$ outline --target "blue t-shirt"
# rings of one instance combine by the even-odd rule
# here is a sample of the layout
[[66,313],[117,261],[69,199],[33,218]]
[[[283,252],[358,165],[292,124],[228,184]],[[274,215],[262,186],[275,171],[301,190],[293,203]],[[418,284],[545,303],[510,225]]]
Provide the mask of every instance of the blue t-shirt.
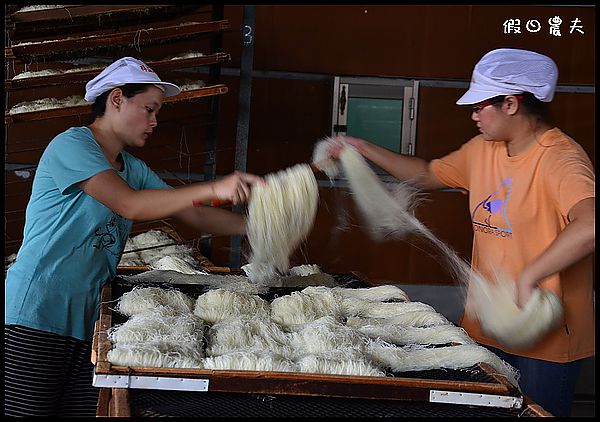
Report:
[[[94,324],[98,317],[100,290],[107,281],[113,278],[133,222],[122,217],[81,190],[77,184],[105,170],[114,170],[88,127],[73,127],[58,135],[49,143],[40,160],[33,183],[31,196],[27,207],[23,242],[15,262],[8,270],[5,283],[5,323],[23,325],[28,327],[88,341],[92,339]],[[117,172],[134,190],[171,188],[143,162],[122,150],[123,170]]]

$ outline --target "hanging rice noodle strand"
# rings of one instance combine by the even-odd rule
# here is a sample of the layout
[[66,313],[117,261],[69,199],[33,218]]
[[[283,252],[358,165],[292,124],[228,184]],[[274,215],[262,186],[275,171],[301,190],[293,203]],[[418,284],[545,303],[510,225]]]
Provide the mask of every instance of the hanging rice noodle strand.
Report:
[[248,264],[245,270],[251,281],[260,284],[267,284],[279,274],[286,274],[289,269],[289,256],[307,236],[312,228],[318,205],[318,185],[312,170],[308,164],[299,164],[265,177],[266,183],[254,185],[248,206],[247,235],[251,251]]

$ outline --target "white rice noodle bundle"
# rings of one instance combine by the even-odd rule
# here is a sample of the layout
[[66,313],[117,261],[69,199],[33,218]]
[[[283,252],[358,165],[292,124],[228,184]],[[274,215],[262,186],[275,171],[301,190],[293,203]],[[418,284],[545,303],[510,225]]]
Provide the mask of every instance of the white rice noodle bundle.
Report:
[[134,315],[122,324],[115,325],[109,328],[108,333],[108,337],[111,342],[118,345],[128,343],[150,343],[179,345],[187,347],[195,353],[201,353],[203,345],[204,325],[201,319],[190,313],[170,314],[157,311],[147,311],[142,313]]
[[443,368],[452,369],[463,369],[471,367],[479,363],[487,363],[500,374],[506,377],[509,382],[518,388],[519,375],[517,370],[484,347],[474,344],[461,345],[433,348],[414,348],[409,351],[401,347],[397,347],[381,341],[374,341],[368,344],[368,348],[371,358],[376,362],[396,372],[418,371]]
[[365,349],[365,338],[355,330],[341,324],[331,316],[327,316],[305,324],[295,326],[290,329],[294,330],[290,333],[290,344],[294,353],[294,359],[307,354],[321,354],[335,350],[350,349],[362,354]]
[[453,325],[450,321],[441,314],[437,312],[423,311],[415,311],[411,312],[407,312],[400,315],[396,315],[385,318],[365,318],[353,316],[349,316],[346,321],[347,326],[356,327],[366,325],[386,325],[384,324],[398,325],[414,327],[425,327],[445,325]]
[[419,302],[377,302],[365,300],[350,296],[342,299],[341,303],[343,308],[344,316],[348,317],[352,316],[356,316],[372,318],[388,318],[401,315],[407,313],[421,312],[422,313],[435,313],[436,311],[429,305]]
[[211,326],[207,333],[207,341],[206,354],[209,356],[216,356],[225,354],[244,349],[268,350],[285,356],[289,356],[289,337],[287,333],[283,331],[279,325],[269,320],[244,317],[236,319],[218,323]]
[[258,296],[244,293],[232,292],[222,289],[215,289],[198,296],[193,313],[210,324],[235,319],[244,316],[253,317],[261,319],[268,319],[270,314],[270,307],[268,302]]
[[277,271],[275,266],[271,263],[251,262],[241,267],[244,272],[252,282],[267,286],[275,286],[281,275]]
[[[156,230],[149,230],[149,231],[133,236],[127,239],[123,254],[119,263],[119,265],[132,265],[133,262],[137,265],[146,265],[150,264],[139,254],[143,249],[155,246],[173,244],[175,241],[162,231]],[[150,253],[154,254],[155,252]]]
[[194,306],[194,300],[190,297],[178,290],[174,289],[164,289],[156,287],[146,287],[136,286],[130,291],[122,295],[117,304],[116,310],[123,315],[130,316],[151,310],[155,310],[164,308],[163,311],[175,314],[178,313],[188,313],[192,311]]
[[369,311],[369,308],[372,306],[373,302],[361,299],[357,297],[348,296],[341,298],[341,304],[342,309],[344,317],[361,316]]
[[139,256],[146,265],[154,266],[160,259],[167,256],[176,257],[184,261],[193,267],[199,263],[194,256],[192,248],[186,245],[177,244],[168,246],[149,248],[143,249],[138,251]]
[[289,256],[307,236],[312,228],[317,209],[319,192],[317,182],[312,170],[308,164],[298,164],[294,166],[266,176],[266,184],[258,184],[253,186],[252,193],[248,206],[247,235],[251,251],[247,273],[253,283],[268,284],[277,273],[286,274],[289,268]]
[[297,372],[296,365],[291,361],[275,353],[254,351],[235,351],[230,353],[217,356],[207,357],[203,359],[204,368],[216,370],[236,370],[259,371],[290,372]]
[[389,324],[375,325],[364,324],[364,325],[354,327],[358,332],[373,339],[380,339],[386,342],[401,345],[420,344],[420,345],[443,344],[455,343],[460,344],[475,344],[474,340],[470,338],[463,328],[452,325],[443,325],[427,327],[413,327]]
[[206,272],[198,269],[193,265],[181,258],[177,256],[163,256],[151,265],[153,269],[169,271],[176,271],[185,274],[206,274]]
[[374,364],[364,356],[357,356],[355,352],[351,350],[347,353],[343,350],[331,355],[331,358],[328,354],[310,355],[303,356],[297,362],[300,372],[311,373],[332,374],[358,376],[376,376],[381,377],[386,376],[385,372]]
[[301,292],[292,292],[291,294],[275,298],[271,303],[271,318],[277,323],[285,327],[290,327],[297,324],[304,324],[318,319],[325,316],[330,316],[339,321],[343,315],[341,304],[336,296],[331,292],[320,294],[308,294]]
[[164,232],[160,230],[156,230],[152,229],[134,236],[129,239],[136,250],[149,247],[163,245],[163,246],[175,244],[175,240],[168,235]]
[[[149,231],[136,235],[128,239],[125,246],[123,255],[118,265],[150,265],[158,268],[157,262],[166,257],[175,258],[185,262],[188,266],[195,270],[199,263],[193,255],[193,250],[190,246],[176,243],[176,241],[163,231],[159,230],[149,230]],[[162,262],[159,266],[167,266],[170,268],[161,268],[159,269],[179,270],[171,267],[179,265],[178,263],[168,262]]]
[[393,285],[381,285],[367,288],[348,288],[338,287],[334,289],[336,293],[345,298],[351,297],[373,302],[400,301],[408,302],[410,300],[407,294],[401,289]]
[[477,274],[473,273],[470,284],[470,290],[473,299],[467,309],[468,314],[479,319],[483,332],[500,343],[515,350],[532,346],[552,328],[563,319],[563,309],[561,301],[553,292],[545,289],[535,288],[529,300],[523,308],[519,308],[516,303],[517,295],[516,283],[505,275],[496,271],[494,275],[495,283],[490,283]]
[[107,355],[108,360],[114,365],[119,366],[150,368],[203,368],[202,361],[195,359],[187,354],[186,351],[170,348],[166,350],[155,345],[146,345],[138,343],[134,344],[126,344],[120,345],[110,350]]
[[296,266],[289,269],[289,275],[294,276],[309,276],[314,274],[318,274],[322,272],[319,266],[315,264],[305,264],[303,265]]

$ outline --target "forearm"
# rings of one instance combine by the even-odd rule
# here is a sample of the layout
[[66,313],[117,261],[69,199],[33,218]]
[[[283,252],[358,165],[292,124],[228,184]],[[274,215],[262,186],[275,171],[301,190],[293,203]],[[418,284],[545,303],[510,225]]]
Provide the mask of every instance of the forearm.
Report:
[[546,250],[530,263],[523,271],[521,277],[527,283],[533,287],[547,277],[556,273],[562,271],[592,253],[595,248],[595,239],[594,220],[584,219],[570,222],[549,246]]
[[173,189],[148,189],[136,191],[128,199],[125,204],[124,217],[128,218],[134,221],[144,221],[158,219],[168,217],[188,209],[193,209],[192,201],[204,202],[208,202],[215,197],[211,182],[205,183],[197,183],[180,187]]
[[363,156],[377,165],[399,180],[404,181],[417,188],[427,190],[441,189],[445,187],[429,170],[429,162],[423,159],[418,157],[400,154],[369,142],[359,142],[354,145]]
[[219,235],[244,235],[246,232],[246,222],[243,215],[215,207],[206,206],[202,206],[197,208],[187,209],[176,214],[175,217],[183,221],[199,231]]
[[135,221],[142,221],[159,219],[172,216],[185,210],[192,210],[195,203],[207,203],[214,199],[230,202],[236,204],[247,202],[250,192],[250,184],[263,181],[259,177],[251,174],[235,172],[220,179],[208,182],[194,183],[172,189],[145,189],[137,191],[132,188],[112,170],[105,170],[80,183],[79,187],[85,192],[104,205],[123,217]]

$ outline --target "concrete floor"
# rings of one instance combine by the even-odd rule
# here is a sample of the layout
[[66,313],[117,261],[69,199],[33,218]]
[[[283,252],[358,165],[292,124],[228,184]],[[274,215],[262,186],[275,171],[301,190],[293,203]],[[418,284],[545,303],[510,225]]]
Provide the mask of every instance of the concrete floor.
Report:
[[[455,286],[414,285],[400,284],[395,284],[400,288],[405,291],[412,301],[417,301],[426,303],[432,306],[449,320],[457,325],[460,318],[463,312],[464,304],[462,289]],[[580,377],[575,392],[575,397],[572,412],[572,416],[584,417],[589,416],[595,416],[595,356],[584,360]]]

